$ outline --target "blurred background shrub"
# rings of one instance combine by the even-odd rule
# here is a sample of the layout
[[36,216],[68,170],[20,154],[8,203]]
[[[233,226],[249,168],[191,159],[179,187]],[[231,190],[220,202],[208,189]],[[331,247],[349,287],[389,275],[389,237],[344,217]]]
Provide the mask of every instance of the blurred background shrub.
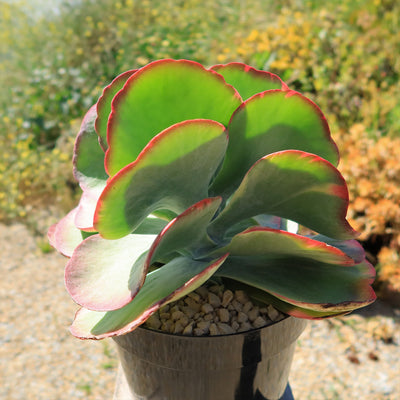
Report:
[[61,0],[42,11],[29,0],[0,1],[0,143],[2,150],[0,161],[0,221],[7,222],[22,220],[32,224],[43,209],[53,213],[62,212],[73,204],[77,188],[71,173],[71,155],[74,137],[79,129],[80,119],[101,93],[102,87],[123,71],[140,67],[158,58],[187,58],[209,65],[234,61],[241,61],[278,74],[293,88],[312,98],[322,109],[327,117],[342,155],[340,167],[349,184],[351,202],[349,217],[378,270],[382,293],[400,292],[400,210],[400,100],[400,3],[395,0],[337,0],[326,2],[315,0],[157,0]]

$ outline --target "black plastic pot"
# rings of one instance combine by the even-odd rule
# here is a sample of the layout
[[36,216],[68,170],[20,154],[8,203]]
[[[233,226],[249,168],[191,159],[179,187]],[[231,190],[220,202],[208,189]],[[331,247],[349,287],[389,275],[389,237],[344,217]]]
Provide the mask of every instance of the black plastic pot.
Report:
[[266,327],[238,334],[209,337],[191,337],[167,334],[146,329],[140,328],[124,336],[115,337],[120,361],[114,400],[253,400],[259,399],[278,400],[284,394],[297,339],[306,326],[306,321],[288,316],[283,320]]

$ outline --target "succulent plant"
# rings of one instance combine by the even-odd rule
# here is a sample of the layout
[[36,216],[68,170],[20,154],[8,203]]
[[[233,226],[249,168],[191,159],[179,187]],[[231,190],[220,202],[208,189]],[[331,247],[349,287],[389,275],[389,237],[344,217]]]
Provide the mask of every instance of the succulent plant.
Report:
[[[346,218],[348,193],[345,181],[337,169],[338,153],[326,120],[319,108],[300,93],[290,90],[278,76],[238,63],[214,66],[208,70],[196,62],[184,60],[160,60],[118,76],[103,92],[97,103],[86,114],[76,141],[73,160],[74,174],[82,189],[80,204],[49,230],[50,243],[69,259],[65,273],[66,287],[75,302],[81,306],[70,329],[75,337],[96,339],[128,333],[140,325],[163,305],[182,297],[214,277],[225,281],[242,283],[257,298],[267,302],[283,312],[301,318],[323,318],[347,313],[374,301],[375,295],[371,287],[375,273]],[[291,231],[292,222],[299,224],[307,234]]]

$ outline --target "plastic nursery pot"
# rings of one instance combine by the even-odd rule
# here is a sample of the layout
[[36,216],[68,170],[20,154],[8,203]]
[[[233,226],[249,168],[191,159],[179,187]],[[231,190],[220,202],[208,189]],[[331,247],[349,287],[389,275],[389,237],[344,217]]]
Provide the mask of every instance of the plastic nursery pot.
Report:
[[114,400],[250,400],[262,399],[277,400],[283,395],[288,382],[288,378],[297,339],[305,328],[307,321],[288,316],[283,320],[265,327],[238,334],[208,337],[191,337],[162,333],[140,327],[131,333],[114,338],[120,359],[120,364],[114,396]]

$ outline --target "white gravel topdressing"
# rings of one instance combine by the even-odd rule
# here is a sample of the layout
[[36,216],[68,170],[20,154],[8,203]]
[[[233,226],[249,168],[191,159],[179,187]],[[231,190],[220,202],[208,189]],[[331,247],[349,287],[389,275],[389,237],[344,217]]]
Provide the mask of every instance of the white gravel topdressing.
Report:
[[148,328],[174,334],[181,334],[191,336],[213,336],[231,334],[247,331],[256,328],[260,328],[283,319],[285,316],[270,305],[261,307],[251,301],[244,291],[238,289],[234,292],[217,284],[210,286],[203,286],[179,300],[163,307],[149,318],[144,325]]

